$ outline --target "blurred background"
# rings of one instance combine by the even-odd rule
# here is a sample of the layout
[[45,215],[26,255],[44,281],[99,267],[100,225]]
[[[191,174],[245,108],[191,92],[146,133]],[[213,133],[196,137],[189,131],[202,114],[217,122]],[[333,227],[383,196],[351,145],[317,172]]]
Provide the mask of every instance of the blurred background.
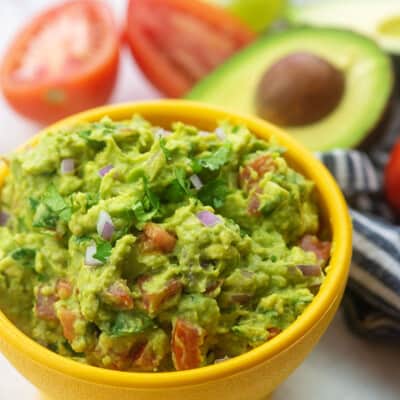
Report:
[[[108,0],[109,15],[116,20],[114,31],[106,30],[98,23],[90,28],[85,23],[74,25],[75,36],[68,42],[70,19],[60,22],[59,16],[53,14],[38,25],[35,17],[62,3],[56,0],[2,0],[0,32],[1,75],[0,116],[0,154],[8,153],[58,116],[101,104],[171,97],[184,97],[228,107],[234,111],[253,113],[284,127],[312,150],[332,155],[340,149],[342,155],[368,157],[379,181],[370,197],[368,185],[360,187],[358,193],[346,192],[351,206],[388,224],[389,232],[399,235],[397,212],[400,208],[400,148],[392,158],[390,170],[386,166],[400,131],[400,115],[396,75],[400,69],[400,0],[316,0],[312,1],[250,0],[190,0],[182,18],[171,18],[169,0],[132,0],[128,11],[128,0]],[[393,266],[395,286],[388,288],[390,296],[376,300],[376,296],[362,296],[372,288],[365,288],[354,276],[349,288],[347,320],[354,318],[349,326],[340,312],[312,355],[273,396],[274,400],[306,399],[393,400],[400,398],[399,362],[400,358],[400,264],[395,262]],[[36,399],[35,390],[0,356],[0,400],[11,398],[26,400]],[[79,76],[95,62],[100,64],[106,42],[120,51],[119,60],[102,75],[98,72],[73,89],[69,85],[69,74]],[[73,58],[66,71],[62,70],[66,51],[89,51],[80,59]],[[102,40],[85,43],[85,29],[92,29]],[[37,40],[39,28],[55,22],[44,38]],[[301,57],[285,59],[286,56],[300,53]],[[372,274],[374,286],[382,283]],[[205,13],[200,4],[208,3]],[[51,48],[53,38],[58,47]],[[114,42],[108,43],[113,34]]]

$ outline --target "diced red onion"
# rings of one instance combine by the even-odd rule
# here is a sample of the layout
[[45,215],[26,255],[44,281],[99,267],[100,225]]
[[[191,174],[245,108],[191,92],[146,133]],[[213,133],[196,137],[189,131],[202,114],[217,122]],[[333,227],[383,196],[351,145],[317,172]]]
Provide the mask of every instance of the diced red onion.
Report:
[[61,174],[68,174],[73,172],[75,167],[75,160],[73,159],[63,159],[61,162],[60,171],[61,169]]
[[304,276],[320,276],[321,272],[321,270],[320,266],[316,265],[299,265],[295,266],[301,271]]
[[197,213],[197,217],[204,225],[208,227],[212,227],[221,222],[220,218],[211,212],[207,211],[201,211]]
[[5,226],[7,223],[10,216],[7,212],[1,211],[0,214],[0,226]]
[[214,364],[216,364],[226,361],[230,359],[230,357],[226,356],[225,357],[217,359],[214,361]]
[[224,128],[219,127],[217,129],[216,127],[215,133],[216,135],[221,141],[225,141],[227,136],[226,135],[226,134],[223,129]]
[[196,190],[200,190],[203,186],[203,184],[200,178],[196,175],[193,175],[189,178],[193,186]]
[[105,240],[111,240],[113,234],[115,229],[114,226],[112,219],[108,213],[104,211],[100,211],[97,223],[97,231],[99,235],[100,236]]
[[162,128],[157,128],[154,130],[154,134],[157,138],[161,138],[166,137],[172,134],[172,132],[164,129]]
[[108,172],[114,168],[113,165],[108,165],[99,170],[99,175],[102,177],[104,177]]
[[102,265],[102,262],[101,261],[96,259],[93,257],[96,253],[97,252],[97,248],[95,244],[92,244],[86,248],[85,259],[85,264],[89,266],[98,266]]

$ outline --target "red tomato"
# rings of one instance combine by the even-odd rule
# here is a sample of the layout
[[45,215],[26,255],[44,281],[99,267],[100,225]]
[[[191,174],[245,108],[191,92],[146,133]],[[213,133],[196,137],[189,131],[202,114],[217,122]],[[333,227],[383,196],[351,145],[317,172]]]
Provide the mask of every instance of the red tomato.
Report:
[[254,39],[255,35],[246,26],[221,8],[198,0],[130,0],[128,10],[126,34],[131,50],[139,65],[150,81],[162,92],[171,97],[180,97],[191,88],[194,84],[238,50]]
[[299,245],[303,250],[307,251],[314,252],[318,259],[322,262],[327,262],[329,259],[331,251],[331,243],[327,241],[323,241],[319,240],[316,236],[307,234],[302,237]]
[[146,252],[157,251],[165,253],[169,253],[173,251],[177,240],[176,237],[161,227],[154,223],[150,222],[145,225],[142,238],[143,242],[143,250]]
[[171,342],[173,360],[176,370],[185,370],[200,367],[202,359],[200,348],[204,340],[202,329],[187,322],[181,319],[178,319],[175,324],[172,336],[172,344]]
[[395,210],[400,214],[400,140],[395,146],[390,156],[389,161],[385,169],[385,187],[386,197],[389,203],[393,208]]
[[59,300],[57,296],[53,295],[44,295],[40,287],[36,299],[35,310],[36,316],[40,319],[50,321],[56,321],[57,319],[56,313],[55,311],[54,304]]
[[145,290],[144,284],[149,278],[143,276],[140,280],[139,285],[142,295],[143,305],[146,310],[151,314],[157,313],[162,307],[165,302],[171,299],[175,296],[181,293],[183,286],[181,282],[177,280],[173,279],[167,282],[164,288],[157,292],[150,293]]
[[67,309],[61,309],[59,312],[59,319],[63,330],[63,334],[65,338],[69,341],[73,341],[75,337],[74,325],[76,320],[77,320],[77,316],[74,312]]
[[103,2],[96,0],[74,0],[52,8],[33,19],[17,36],[9,48],[3,60],[0,71],[1,87],[6,98],[12,107],[24,116],[42,123],[48,123],[82,110],[104,104],[110,95],[114,85],[118,67],[119,55],[119,35],[111,11]]

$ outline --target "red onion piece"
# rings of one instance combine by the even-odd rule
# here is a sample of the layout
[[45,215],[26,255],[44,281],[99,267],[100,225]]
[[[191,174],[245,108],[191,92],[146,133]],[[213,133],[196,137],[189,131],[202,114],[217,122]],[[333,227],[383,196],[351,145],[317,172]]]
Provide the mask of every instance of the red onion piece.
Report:
[[104,211],[100,211],[97,223],[97,231],[99,235],[100,236],[105,240],[111,240],[112,237],[115,229],[112,219],[108,213]]
[[223,129],[224,128],[218,127],[215,131],[216,136],[222,141],[225,141],[227,136],[226,135],[226,134]]
[[99,170],[99,175],[102,177],[104,177],[108,172],[114,168],[113,165],[108,165]]
[[320,266],[316,265],[299,265],[295,266],[301,271],[304,276],[320,276],[321,274],[321,270]]
[[211,135],[211,132],[202,130],[200,130],[199,132],[198,130],[198,135],[202,137],[206,137]]
[[230,357],[226,356],[222,357],[224,358],[215,359],[214,364],[216,364],[226,361],[230,359]]
[[97,252],[97,248],[95,244],[92,244],[86,248],[85,259],[85,265],[92,266],[99,266],[103,264],[100,260],[98,260],[93,257],[96,253]]
[[212,227],[221,222],[220,218],[211,212],[207,211],[201,211],[197,213],[197,217],[204,225],[208,227]]
[[154,136],[158,138],[163,138],[171,135],[173,133],[170,131],[166,130],[162,128],[157,128],[152,132],[154,132]]
[[73,159],[63,159],[60,166],[61,174],[69,174],[73,172],[75,168],[75,160]]
[[10,216],[7,212],[1,211],[0,214],[0,226],[5,226],[7,224],[8,220],[10,217]]
[[203,184],[200,178],[196,175],[193,175],[189,178],[193,186],[196,190],[200,190],[203,186]]

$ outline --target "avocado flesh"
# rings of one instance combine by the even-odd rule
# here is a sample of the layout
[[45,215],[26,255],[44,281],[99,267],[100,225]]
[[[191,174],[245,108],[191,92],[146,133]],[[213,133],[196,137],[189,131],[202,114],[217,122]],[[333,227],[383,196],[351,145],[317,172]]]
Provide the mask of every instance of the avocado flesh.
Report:
[[400,0],[336,0],[334,1],[326,1],[304,6],[293,7],[289,10],[288,17],[289,21],[295,24],[315,26],[323,26],[345,28],[353,30],[368,36],[375,40],[379,45],[387,51],[395,55],[400,55]]
[[344,95],[336,109],[326,117],[313,124],[296,127],[284,128],[291,134],[311,150],[329,150],[335,148],[352,148],[360,144],[377,125],[385,111],[393,88],[393,76],[390,58],[372,41],[360,35],[347,31],[325,28],[297,28],[266,36],[233,57],[194,87],[187,98],[225,107],[236,112],[256,115],[255,94],[260,80],[265,71],[274,63],[286,55],[299,51],[308,51],[325,59],[344,72],[346,83]]

